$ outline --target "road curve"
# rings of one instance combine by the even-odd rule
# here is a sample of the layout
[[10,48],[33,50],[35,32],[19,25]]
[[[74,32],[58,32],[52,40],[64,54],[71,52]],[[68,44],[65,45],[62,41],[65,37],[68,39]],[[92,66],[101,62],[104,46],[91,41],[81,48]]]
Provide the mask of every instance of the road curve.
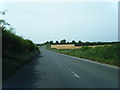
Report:
[[13,75],[5,81],[3,83],[3,88],[118,88],[118,68],[111,67],[104,65],[91,62],[76,58],[68,56],[51,51],[50,51],[44,48],[46,47],[41,47],[40,49],[41,53],[34,59],[29,63],[23,67]]

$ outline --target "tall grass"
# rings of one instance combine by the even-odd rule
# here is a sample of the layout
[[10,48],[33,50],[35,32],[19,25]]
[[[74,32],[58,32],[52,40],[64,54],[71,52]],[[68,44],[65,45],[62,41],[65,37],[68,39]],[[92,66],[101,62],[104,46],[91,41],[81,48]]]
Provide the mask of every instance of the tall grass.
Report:
[[3,67],[2,68],[3,80],[5,79],[14,72],[16,71],[22,66],[30,61],[33,57],[39,53],[39,48],[30,40],[23,39],[22,37],[15,35],[16,34],[9,30],[6,30],[5,27],[2,31],[2,63]]
[[61,53],[69,55],[78,57],[88,59],[99,62],[113,65],[118,66],[120,66],[120,65],[118,65],[120,62],[120,54],[119,56],[120,49],[120,45],[118,44],[114,44],[109,46],[107,45],[106,45],[102,47],[98,46],[98,47],[91,48],[93,47],[83,46],[82,48],[78,49],[56,49],[50,48],[50,45],[47,45],[47,48],[50,50]]

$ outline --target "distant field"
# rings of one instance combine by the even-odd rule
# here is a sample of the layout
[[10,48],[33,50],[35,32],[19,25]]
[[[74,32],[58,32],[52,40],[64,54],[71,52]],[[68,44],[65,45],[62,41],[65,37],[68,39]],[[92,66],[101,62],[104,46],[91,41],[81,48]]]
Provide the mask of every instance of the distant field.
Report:
[[50,48],[50,46],[47,46],[48,49],[53,51],[69,55],[73,56],[87,59],[95,61],[102,63],[111,64],[111,65],[120,66],[120,65],[118,65],[120,62],[120,57],[119,53],[120,49],[120,45],[118,44],[115,44],[111,45],[100,45],[96,46],[98,45],[94,46],[82,46],[81,48],[75,49],[60,49]]
[[[51,48],[60,49],[78,49],[84,46],[76,46],[73,44],[66,44],[58,45],[60,44],[56,45],[51,45]],[[89,47],[93,47],[91,48],[97,47],[101,47],[106,46],[104,45],[92,45],[94,46],[87,46]],[[107,46],[111,46],[112,45],[105,45]]]
[[51,48],[60,49],[74,49],[81,48],[81,46],[76,46],[73,44],[63,44],[61,45],[51,45]]

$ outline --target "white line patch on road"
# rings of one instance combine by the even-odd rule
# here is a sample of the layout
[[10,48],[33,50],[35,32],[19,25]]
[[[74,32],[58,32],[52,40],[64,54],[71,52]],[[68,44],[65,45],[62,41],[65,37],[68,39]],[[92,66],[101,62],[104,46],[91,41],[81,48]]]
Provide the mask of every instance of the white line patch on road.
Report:
[[75,76],[75,77],[80,78],[76,73],[72,72]]
[[69,71],[72,71],[70,70],[72,69],[68,68]]
[[74,77],[80,78],[80,76],[79,76],[74,72],[67,66],[64,64],[64,66],[66,66],[70,72],[71,72],[76,76]]
[[79,76],[69,68],[67,69],[75,75],[75,77],[80,78],[80,76]]

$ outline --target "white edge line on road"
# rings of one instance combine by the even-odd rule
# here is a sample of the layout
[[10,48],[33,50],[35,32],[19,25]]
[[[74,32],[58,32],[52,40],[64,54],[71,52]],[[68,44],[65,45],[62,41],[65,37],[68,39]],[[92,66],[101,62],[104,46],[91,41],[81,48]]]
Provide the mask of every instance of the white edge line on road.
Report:
[[[56,53],[66,56],[70,57],[81,60],[90,62],[102,65],[107,66],[118,69],[119,67],[106,64],[97,62],[95,61],[85,59],[72,56],[60,53],[56,52]],[[54,52],[54,51],[53,50],[53,52]]]

